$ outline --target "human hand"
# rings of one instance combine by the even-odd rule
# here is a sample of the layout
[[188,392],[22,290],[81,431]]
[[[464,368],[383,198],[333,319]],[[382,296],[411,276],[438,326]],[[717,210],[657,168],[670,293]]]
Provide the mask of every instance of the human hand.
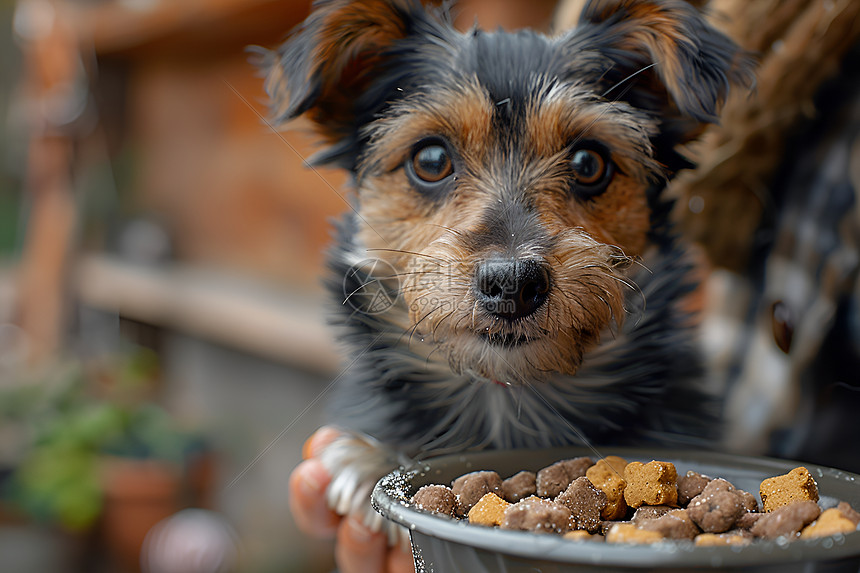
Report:
[[321,452],[330,444],[344,434],[339,430],[327,426],[321,428],[306,441],[303,450],[303,460],[293,471],[289,480],[290,505],[295,520],[300,529],[308,535],[322,539],[336,538],[335,557],[340,573],[415,573],[411,552],[400,544],[390,546],[385,532],[375,532],[366,526],[359,515],[338,516],[327,504],[326,491],[333,478],[319,459]]

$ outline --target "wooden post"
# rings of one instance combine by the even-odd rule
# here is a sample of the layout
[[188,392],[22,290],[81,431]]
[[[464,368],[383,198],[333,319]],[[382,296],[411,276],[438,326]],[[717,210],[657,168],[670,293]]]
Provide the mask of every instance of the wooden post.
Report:
[[18,5],[15,23],[24,58],[24,78],[21,92],[29,126],[30,138],[25,182],[29,215],[26,225],[26,235],[19,270],[19,291],[14,319],[26,335],[29,365],[36,366],[49,360],[60,349],[65,321],[66,278],[76,223],[76,211],[71,174],[74,144],[71,131],[62,124],[70,119],[65,113],[82,72],[75,34],[63,24],[62,3],[50,0],[21,0]]

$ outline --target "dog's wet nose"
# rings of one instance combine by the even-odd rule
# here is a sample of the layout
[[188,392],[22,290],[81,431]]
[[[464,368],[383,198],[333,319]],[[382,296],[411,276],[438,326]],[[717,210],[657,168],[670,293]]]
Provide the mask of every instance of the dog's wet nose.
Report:
[[475,293],[479,303],[490,313],[505,319],[512,320],[528,316],[534,312],[546,301],[550,288],[550,277],[545,265],[535,260],[504,260],[494,259],[485,261],[477,267],[475,279],[476,283]]

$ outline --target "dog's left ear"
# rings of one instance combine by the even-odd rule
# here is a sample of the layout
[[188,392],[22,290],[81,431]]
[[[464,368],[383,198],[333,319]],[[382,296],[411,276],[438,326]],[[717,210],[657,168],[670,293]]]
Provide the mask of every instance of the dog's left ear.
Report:
[[707,23],[702,14],[692,5],[682,0],[591,0],[585,5],[577,29],[569,36],[568,43],[574,54],[586,52],[597,54],[602,63],[597,66],[601,84],[607,90],[606,98],[627,101],[637,107],[657,113],[663,122],[662,134],[681,144],[699,135],[705,124],[717,122],[718,114],[732,84],[750,88],[754,82],[754,61],[750,54],[740,48],[730,39]]

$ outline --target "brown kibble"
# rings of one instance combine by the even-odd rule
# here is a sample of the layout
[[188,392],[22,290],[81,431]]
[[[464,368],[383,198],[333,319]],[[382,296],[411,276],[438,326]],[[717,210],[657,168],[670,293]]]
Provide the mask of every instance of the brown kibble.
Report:
[[758,520],[766,514],[753,512],[748,512],[741,515],[738,519],[735,524],[736,528],[744,530],[748,530],[752,528]]
[[652,461],[645,464],[638,462],[632,462],[625,467],[624,478],[627,483],[624,493],[625,500],[629,507],[637,508],[643,505],[677,505],[677,473],[674,465],[670,462]]
[[626,515],[628,507],[623,494],[626,487],[626,482],[623,477],[623,472],[626,462],[623,458],[615,456],[608,456],[600,460],[586,471],[586,478],[606,495],[607,505],[601,512],[601,517],[605,520],[616,520],[621,519]]
[[601,519],[601,513],[607,504],[607,499],[605,494],[594,486],[585,476],[575,479],[554,501],[565,506],[571,511],[571,529],[593,532],[598,529]]
[[571,511],[563,505],[537,497],[533,496],[511,505],[507,508],[501,525],[503,529],[531,531],[541,533],[563,533],[569,530]]
[[749,538],[736,533],[722,533],[718,534],[712,533],[702,533],[695,538],[695,546],[742,546],[747,545],[751,542]]
[[536,492],[538,496],[545,498],[554,498],[566,489],[573,480],[585,476],[586,470],[594,464],[591,458],[587,457],[579,457],[571,459],[559,461],[538,471],[536,478]]
[[468,515],[469,523],[487,526],[500,526],[503,522],[505,510],[511,505],[494,493],[487,493],[469,510]]
[[644,530],[631,523],[619,523],[609,529],[606,535],[606,543],[648,544],[665,540],[659,532]]
[[687,509],[692,520],[706,533],[722,533],[731,529],[742,514],[746,513],[742,498],[728,481],[721,479],[715,479],[708,483],[701,493],[690,501]]
[[503,498],[509,502],[515,503],[536,493],[536,473],[529,471],[522,471],[502,481]]
[[832,535],[849,533],[857,530],[857,524],[848,518],[837,508],[832,508],[821,513],[817,520],[802,530],[800,537],[807,538],[823,537]]
[[607,504],[601,513],[601,517],[605,520],[621,520],[627,515],[628,507],[624,498],[622,494],[612,501],[607,500]]
[[852,506],[848,502],[842,501],[837,505],[837,509],[842,513],[845,518],[851,520],[856,526],[860,521],[860,513],[854,510]]
[[694,471],[689,471],[683,476],[679,477],[677,481],[678,489],[678,503],[685,507],[692,499],[700,494],[707,484],[711,481],[710,477],[704,475]]
[[820,514],[820,509],[816,502],[805,500],[807,501],[798,501],[779,507],[771,512],[762,516],[750,530],[754,536],[772,539],[782,536],[791,537],[796,535],[807,525],[815,520]]
[[819,498],[817,485],[807,469],[801,466],[792,470],[786,474],[765,479],[760,486],[760,496],[762,500],[762,508],[764,512],[770,512],[778,508],[797,501],[808,501],[817,502]]
[[642,529],[659,532],[664,538],[671,539],[694,539],[701,531],[688,515],[688,511],[684,509],[675,509],[655,519],[644,520],[637,525]]
[[670,511],[676,508],[672,506],[664,505],[650,506],[646,505],[638,508],[634,513],[631,520],[637,524],[645,520],[655,519],[661,517]]
[[757,500],[753,494],[744,490],[735,489],[736,493],[741,497],[742,504],[746,511],[751,512],[758,512],[759,508]]
[[435,513],[453,517],[455,512],[456,502],[456,497],[451,489],[443,485],[425,485],[418,490],[412,498],[412,503],[418,508]]
[[464,515],[487,493],[494,493],[502,497],[502,481],[499,475],[494,471],[476,471],[461,476],[455,479],[451,489],[457,498],[458,506],[456,510],[459,515]]

